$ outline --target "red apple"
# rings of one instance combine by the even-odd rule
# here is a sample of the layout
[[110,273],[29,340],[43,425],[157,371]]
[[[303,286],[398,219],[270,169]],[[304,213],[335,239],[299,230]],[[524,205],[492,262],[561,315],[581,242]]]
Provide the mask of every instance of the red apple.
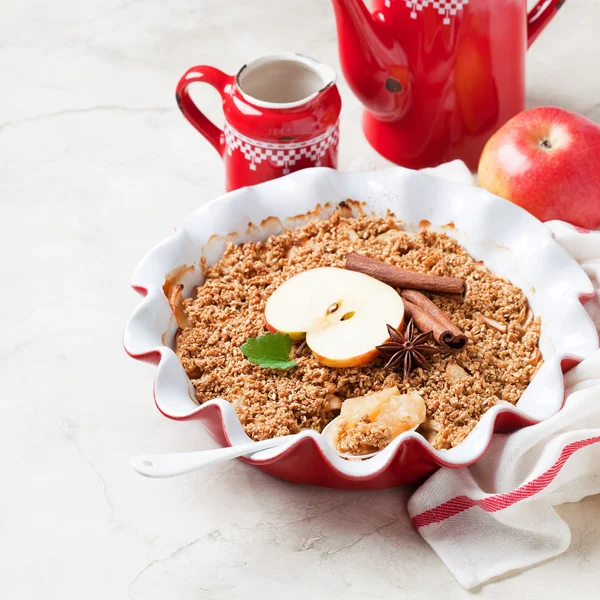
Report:
[[555,107],[540,107],[520,113],[508,122],[491,137],[484,149],[478,168],[479,184],[484,188],[521,206],[542,221],[558,219],[583,228],[594,229],[600,227],[600,127],[582,116]]

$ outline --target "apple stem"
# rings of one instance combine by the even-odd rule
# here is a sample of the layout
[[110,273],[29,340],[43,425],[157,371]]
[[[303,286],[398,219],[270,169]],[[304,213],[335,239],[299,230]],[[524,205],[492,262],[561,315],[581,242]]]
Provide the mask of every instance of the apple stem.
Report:
[[549,139],[548,138],[544,138],[539,142],[539,146],[543,149],[548,149],[546,150],[552,149],[552,145]]

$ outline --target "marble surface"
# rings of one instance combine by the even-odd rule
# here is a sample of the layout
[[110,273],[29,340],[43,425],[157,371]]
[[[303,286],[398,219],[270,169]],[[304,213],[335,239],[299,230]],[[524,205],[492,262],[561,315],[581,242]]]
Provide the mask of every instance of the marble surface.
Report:
[[[326,598],[443,597],[453,600],[469,597],[411,526],[404,507],[411,489],[358,493],[296,487],[275,480],[237,461],[174,480],[154,481],[135,475],[128,466],[128,456],[140,452],[193,450],[213,446],[197,424],[170,422],[159,415],[152,402],[153,367],[129,360],[121,348],[122,327],[138,300],[127,281],[138,259],[197,206],[222,192],[222,168],[216,152],[185,122],[174,103],[174,86],[179,75],[191,64],[211,63],[231,72],[249,58],[280,49],[306,52],[338,68],[332,9],[326,0],[234,2],[186,0],[170,3],[154,0],[59,0],[48,2],[3,3],[0,11],[0,243],[3,286],[0,349],[0,565],[0,597],[8,599],[151,599]],[[600,80],[598,76],[600,5],[596,0],[570,0],[528,55],[528,104],[553,103],[581,112],[600,123]],[[558,509],[573,529],[571,549],[556,560],[483,587],[474,596],[487,599],[525,596],[532,600],[559,597],[576,590],[580,599],[596,598],[600,576],[600,496]],[[361,136],[358,104],[340,80],[343,103],[341,166],[346,167],[358,156],[383,165]],[[215,119],[220,120],[217,93],[201,89],[198,96]]]

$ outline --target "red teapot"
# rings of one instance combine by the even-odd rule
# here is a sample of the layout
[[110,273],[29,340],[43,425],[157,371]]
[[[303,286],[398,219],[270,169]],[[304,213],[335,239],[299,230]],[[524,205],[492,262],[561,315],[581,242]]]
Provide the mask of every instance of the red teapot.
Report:
[[369,12],[362,0],[332,0],[336,16],[341,66],[349,85],[364,106],[363,128],[369,143],[381,154],[392,162],[411,168],[431,167],[457,158],[463,160],[474,171],[485,143],[496,130],[525,107],[525,52],[566,0],[541,0],[528,14],[525,0],[373,0],[373,12]]

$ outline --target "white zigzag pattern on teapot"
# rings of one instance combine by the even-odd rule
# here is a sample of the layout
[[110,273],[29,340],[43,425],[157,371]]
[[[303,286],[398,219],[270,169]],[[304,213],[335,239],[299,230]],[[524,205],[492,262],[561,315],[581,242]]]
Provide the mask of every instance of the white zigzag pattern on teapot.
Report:
[[297,162],[303,158],[307,158],[314,166],[321,166],[321,160],[329,148],[338,146],[339,137],[339,124],[337,123],[318,137],[302,142],[280,143],[271,143],[254,140],[245,136],[233,128],[229,123],[225,121],[224,128],[224,134],[227,153],[231,156],[235,150],[239,150],[248,162],[250,170],[256,170],[256,165],[264,161],[270,161],[279,167],[284,167],[283,171],[284,175],[290,172],[290,168],[295,166]]
[[[405,0],[406,6],[407,8],[411,9],[410,17],[417,20],[418,12],[422,12],[423,8],[427,8],[430,7],[438,11],[439,15],[444,16],[443,23],[447,25],[451,23],[451,18],[455,16],[463,7],[469,3],[469,0]],[[391,4],[391,0],[385,0],[385,6],[389,7]]]

